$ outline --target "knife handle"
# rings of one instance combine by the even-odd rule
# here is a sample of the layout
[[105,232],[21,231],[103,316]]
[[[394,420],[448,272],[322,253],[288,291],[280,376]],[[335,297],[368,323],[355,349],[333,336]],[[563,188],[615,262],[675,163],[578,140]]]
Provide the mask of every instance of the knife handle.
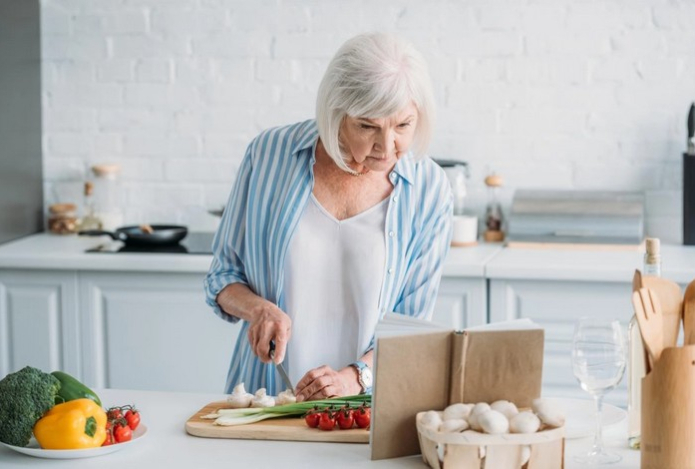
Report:
[[270,341],[270,349],[269,354],[270,358],[274,361],[276,345],[275,342],[275,340],[274,339]]

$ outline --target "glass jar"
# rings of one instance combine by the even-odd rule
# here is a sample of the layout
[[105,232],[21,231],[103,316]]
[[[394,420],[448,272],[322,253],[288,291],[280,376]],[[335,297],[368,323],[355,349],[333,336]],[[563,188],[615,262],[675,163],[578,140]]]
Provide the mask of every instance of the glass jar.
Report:
[[455,215],[465,215],[465,201],[467,194],[468,164],[464,161],[435,159],[435,162],[439,164],[444,170],[450,183],[452,191],[454,204],[453,211]]
[[49,206],[48,228],[49,232],[56,234],[67,234],[76,233],[78,229],[78,224],[77,209],[75,204],[67,203],[58,203]]
[[94,216],[100,220],[104,230],[112,231],[123,225],[122,198],[118,176],[120,172],[120,166],[115,164],[103,164],[96,165],[91,168],[94,175],[94,185],[93,196]]

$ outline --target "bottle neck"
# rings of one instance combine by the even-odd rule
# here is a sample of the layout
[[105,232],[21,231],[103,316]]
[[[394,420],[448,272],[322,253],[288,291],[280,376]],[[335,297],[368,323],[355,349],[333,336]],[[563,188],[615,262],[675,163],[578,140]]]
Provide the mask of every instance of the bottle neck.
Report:
[[645,256],[643,274],[651,276],[661,277],[661,258],[662,257],[648,254]]

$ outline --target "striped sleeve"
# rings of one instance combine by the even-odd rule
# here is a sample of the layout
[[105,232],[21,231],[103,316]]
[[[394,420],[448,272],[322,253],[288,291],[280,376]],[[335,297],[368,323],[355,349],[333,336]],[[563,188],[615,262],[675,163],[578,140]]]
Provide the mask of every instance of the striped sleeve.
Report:
[[244,256],[246,223],[245,222],[252,165],[251,161],[255,142],[251,142],[244,157],[218,229],[213,241],[213,260],[204,283],[207,304],[211,306],[216,314],[226,321],[237,322],[239,318],[229,315],[222,310],[216,300],[218,293],[228,285],[235,283],[248,284],[244,265],[242,260]]
[[432,208],[434,213],[426,219],[426,224],[422,234],[418,241],[416,252],[409,263],[403,290],[394,308],[394,312],[429,320],[432,316],[441,279],[443,264],[450,248],[453,208],[453,199],[448,185],[443,185],[438,199]]

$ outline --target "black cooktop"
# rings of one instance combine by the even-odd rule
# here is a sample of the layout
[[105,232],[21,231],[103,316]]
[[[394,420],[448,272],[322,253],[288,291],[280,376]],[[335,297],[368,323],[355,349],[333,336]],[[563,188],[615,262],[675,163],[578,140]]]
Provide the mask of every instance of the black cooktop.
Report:
[[85,251],[89,253],[149,253],[176,254],[212,254],[212,242],[215,233],[209,232],[189,232],[185,238],[178,244],[166,245],[138,246],[125,246],[123,242],[117,241],[109,240],[93,248]]

